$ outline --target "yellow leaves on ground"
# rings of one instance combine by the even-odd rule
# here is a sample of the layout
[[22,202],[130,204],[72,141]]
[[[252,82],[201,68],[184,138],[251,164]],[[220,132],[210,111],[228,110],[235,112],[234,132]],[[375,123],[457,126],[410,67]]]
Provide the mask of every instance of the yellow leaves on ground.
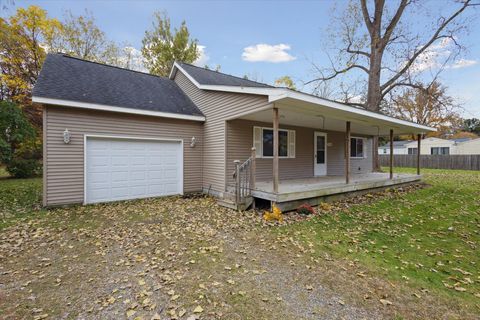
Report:
[[283,222],[283,218],[282,211],[275,205],[273,205],[271,213],[270,211],[265,211],[263,217],[266,222],[273,221]]

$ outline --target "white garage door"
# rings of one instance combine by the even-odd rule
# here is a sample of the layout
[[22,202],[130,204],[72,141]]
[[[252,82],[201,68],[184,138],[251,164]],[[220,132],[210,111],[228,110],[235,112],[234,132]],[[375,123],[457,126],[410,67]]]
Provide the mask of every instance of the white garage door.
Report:
[[89,137],[86,141],[86,178],[85,203],[104,202],[140,198],[181,194],[183,190],[183,155],[181,142],[174,141],[138,140],[103,138],[93,138]]

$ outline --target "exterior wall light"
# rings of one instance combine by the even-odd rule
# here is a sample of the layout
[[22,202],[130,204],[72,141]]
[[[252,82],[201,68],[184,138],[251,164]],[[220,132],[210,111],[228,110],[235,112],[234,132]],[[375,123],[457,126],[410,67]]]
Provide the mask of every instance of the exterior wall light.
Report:
[[196,144],[196,138],[193,136],[191,140],[190,147],[194,148]]
[[65,131],[63,133],[63,140],[65,144],[69,144],[71,140],[71,133],[67,130],[69,129],[65,129]]

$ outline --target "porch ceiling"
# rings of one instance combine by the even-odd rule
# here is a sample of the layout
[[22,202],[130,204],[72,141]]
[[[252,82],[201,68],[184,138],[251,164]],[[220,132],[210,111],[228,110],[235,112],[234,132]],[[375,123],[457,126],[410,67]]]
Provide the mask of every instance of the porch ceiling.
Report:
[[395,134],[413,134],[429,132],[434,130],[427,127],[405,121],[359,109],[357,114],[354,109],[352,111],[300,100],[289,98],[283,98],[272,103],[270,108],[244,115],[238,118],[249,120],[271,123],[273,115],[271,108],[276,107],[279,109],[280,121],[280,125],[291,125],[327,130],[345,132],[345,122],[350,120],[352,134],[374,135],[387,136],[392,128]]

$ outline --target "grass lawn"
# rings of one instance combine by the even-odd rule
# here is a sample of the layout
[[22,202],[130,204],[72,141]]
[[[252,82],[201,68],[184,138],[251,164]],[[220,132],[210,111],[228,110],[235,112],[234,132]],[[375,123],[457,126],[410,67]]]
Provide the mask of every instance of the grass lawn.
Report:
[[[320,256],[327,253],[335,257],[344,257],[348,259],[358,261],[367,268],[370,272],[405,286],[405,290],[411,290],[412,294],[420,299],[427,292],[442,296],[476,312],[480,309],[480,172],[426,169],[421,171],[429,187],[393,199],[389,197],[366,204],[353,205],[347,210],[325,215],[285,227],[280,231],[286,233],[299,232],[305,241],[311,245]],[[396,172],[415,173],[413,168],[397,168]]]
[[0,166],[0,230],[5,227],[13,223],[19,219],[28,219],[33,214],[43,213],[44,212],[41,208],[42,186],[42,178],[20,179],[14,179],[10,178],[8,173],[4,167]]

